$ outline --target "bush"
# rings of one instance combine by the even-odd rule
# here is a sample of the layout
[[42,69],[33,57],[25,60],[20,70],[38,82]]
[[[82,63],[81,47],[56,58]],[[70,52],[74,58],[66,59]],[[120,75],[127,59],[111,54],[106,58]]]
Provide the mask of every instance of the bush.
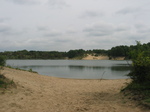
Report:
[[132,81],[124,90],[129,90],[132,94],[133,92],[133,98],[138,100],[143,104],[145,105],[145,103],[147,104],[148,102],[148,105],[146,105],[150,107],[149,100],[150,102],[150,57],[149,53],[146,52],[149,50],[143,50],[143,49],[140,43],[138,41],[137,44],[136,49],[130,52],[130,55],[132,59],[132,69],[130,73],[127,75],[131,77]]
[[134,81],[139,83],[143,83],[149,81],[150,81],[150,57],[145,57],[142,55],[140,55],[136,58],[138,59],[133,60],[133,63],[132,70],[129,74],[128,76],[130,76],[133,80]]
[[5,57],[1,56],[0,57],[0,66],[5,66],[6,62],[6,61]]
[[132,60],[133,64],[132,62],[132,69],[130,73],[127,75],[129,76],[134,80],[132,81],[139,83],[143,83],[149,81],[150,81],[150,56],[148,55],[147,54],[147,50],[143,50],[143,48],[141,44],[139,44],[141,43],[137,41],[136,49],[130,52],[130,53]]

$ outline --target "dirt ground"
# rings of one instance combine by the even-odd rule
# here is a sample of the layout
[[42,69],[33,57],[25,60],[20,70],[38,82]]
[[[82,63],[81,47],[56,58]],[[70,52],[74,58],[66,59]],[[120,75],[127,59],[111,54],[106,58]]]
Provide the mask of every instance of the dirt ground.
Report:
[[83,80],[65,79],[57,78],[41,75],[34,73],[7,68],[6,68],[2,71],[5,75],[5,76],[12,80],[16,83],[17,87],[15,88],[9,89],[5,91],[1,91],[0,96],[0,112],[150,112],[150,110],[144,108],[132,101],[131,101],[122,94],[120,92],[121,88],[122,88],[130,81],[129,79],[109,80]]

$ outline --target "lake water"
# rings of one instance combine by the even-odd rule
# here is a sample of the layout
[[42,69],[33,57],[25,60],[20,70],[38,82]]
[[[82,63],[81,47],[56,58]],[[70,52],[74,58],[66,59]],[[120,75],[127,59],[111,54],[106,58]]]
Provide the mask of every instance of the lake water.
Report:
[[27,70],[32,69],[32,70],[37,72],[42,75],[46,75],[51,76],[64,78],[83,79],[121,79],[130,78],[126,76],[130,71],[130,68],[128,64],[129,63],[131,63],[131,61],[127,63],[127,61],[123,61],[105,60],[8,60],[7,59],[6,64],[15,68],[18,68]]

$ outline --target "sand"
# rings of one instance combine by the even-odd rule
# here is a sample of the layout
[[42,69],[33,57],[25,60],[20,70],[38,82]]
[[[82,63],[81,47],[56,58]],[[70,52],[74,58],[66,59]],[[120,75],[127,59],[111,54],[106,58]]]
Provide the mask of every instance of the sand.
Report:
[[2,71],[8,79],[13,79],[17,86],[16,88],[9,89],[4,92],[5,93],[0,92],[0,112],[150,112],[148,109],[143,108],[135,103],[134,101],[131,101],[124,96],[120,91],[126,84],[126,83],[131,81],[129,79],[109,80],[80,80],[68,79],[56,78],[48,76],[41,75],[34,73],[7,68],[6,68]]
[[[88,54],[87,56],[82,59],[85,60],[109,60],[109,57],[107,56],[102,55],[98,56],[93,56],[95,55]],[[124,60],[126,58],[124,57],[117,57],[115,58],[110,59],[112,60]]]
[[85,60],[109,60],[109,57],[107,56],[95,56],[88,54],[87,56],[82,59]]

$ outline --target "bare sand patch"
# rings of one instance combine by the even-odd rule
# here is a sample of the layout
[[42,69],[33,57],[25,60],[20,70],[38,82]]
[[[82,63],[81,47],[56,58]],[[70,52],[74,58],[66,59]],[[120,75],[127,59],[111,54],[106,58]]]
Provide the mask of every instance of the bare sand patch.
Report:
[[88,54],[87,56],[82,59],[85,60],[109,60],[109,57],[107,56],[101,56],[103,55],[99,56],[95,56]]
[[16,84],[17,84],[17,88],[5,91],[5,93],[4,94],[0,93],[0,112],[149,112],[149,110],[146,110],[142,108],[135,103],[124,97],[120,92],[121,88],[125,86],[127,82],[131,82],[130,81],[129,79],[109,80],[83,80],[65,79],[57,78],[41,75],[35,73],[31,73],[26,71],[22,71],[8,68],[4,68],[3,72],[8,79],[13,79]]
[[[87,56],[82,59],[85,60],[110,60],[108,56],[100,55],[101,56],[96,56],[89,54]],[[126,58],[124,57],[118,57],[114,58],[111,58],[111,60],[124,60]]]

